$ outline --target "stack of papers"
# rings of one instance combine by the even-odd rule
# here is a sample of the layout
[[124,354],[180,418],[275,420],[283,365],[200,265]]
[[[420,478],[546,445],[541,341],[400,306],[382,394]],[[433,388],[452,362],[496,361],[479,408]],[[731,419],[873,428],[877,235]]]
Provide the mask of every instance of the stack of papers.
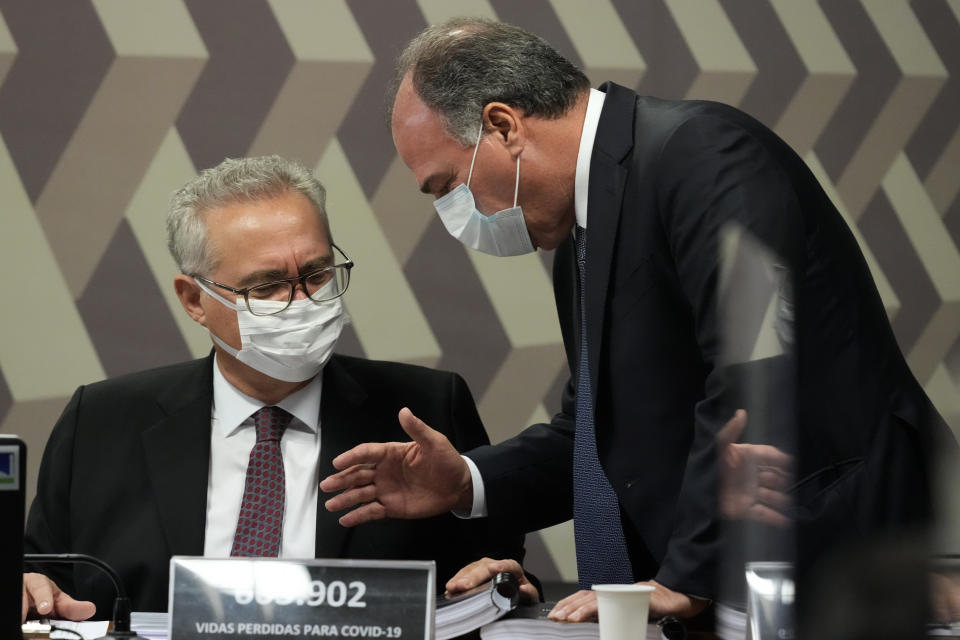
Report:
[[[519,638],[528,638],[538,640],[599,640],[599,624],[590,622],[572,623],[555,622],[546,618],[556,603],[542,603],[538,605],[520,607],[503,618],[481,628],[480,637],[484,640],[515,640]],[[660,629],[656,624],[648,624],[646,640],[662,640]]]
[[455,598],[438,600],[436,608],[435,640],[446,640],[463,635],[498,619],[517,606],[519,599],[519,586],[517,578],[511,573],[500,573],[491,581]]
[[[61,639],[70,640],[77,640],[77,634],[85,640],[92,640],[105,636],[109,627],[109,621],[96,621],[76,622],[61,620],[52,620],[48,623],[50,630],[50,640],[57,640]],[[164,612],[132,612],[131,617],[131,628],[146,640],[168,640],[168,614]],[[29,628],[24,625],[25,634]]]
[[107,633],[110,621],[76,622],[61,620],[51,620],[49,622],[51,629],[49,638],[54,639],[76,640],[78,635],[86,640],[91,639],[101,638]]
[[136,632],[145,639],[152,640],[166,640],[168,637],[168,628],[169,614],[165,612],[132,612],[131,617],[131,624],[132,630]]
[[715,623],[716,635],[722,640],[742,640],[747,637],[747,629],[748,625],[746,612],[736,607],[721,603],[715,604]]
[[960,622],[954,622],[952,623],[932,623],[928,624],[927,631],[927,636],[939,637],[956,638],[960,637]]

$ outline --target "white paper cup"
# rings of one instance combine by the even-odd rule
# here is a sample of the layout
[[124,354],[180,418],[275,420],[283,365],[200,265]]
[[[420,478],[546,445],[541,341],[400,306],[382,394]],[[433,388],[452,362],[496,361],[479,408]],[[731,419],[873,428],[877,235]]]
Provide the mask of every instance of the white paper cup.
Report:
[[593,591],[597,594],[600,640],[633,640],[646,638],[650,597],[655,587],[647,585],[619,584],[600,584],[592,586]]

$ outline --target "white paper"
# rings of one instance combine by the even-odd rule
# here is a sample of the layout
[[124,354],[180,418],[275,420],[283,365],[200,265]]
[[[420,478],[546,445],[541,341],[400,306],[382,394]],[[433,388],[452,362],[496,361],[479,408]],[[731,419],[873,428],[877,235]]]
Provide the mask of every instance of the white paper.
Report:
[[[52,629],[61,629],[75,631],[81,634],[84,639],[92,640],[103,637],[107,633],[110,621],[77,622],[62,620],[51,620],[49,623]],[[52,630],[50,636],[51,640],[55,639],[76,640],[76,635],[63,631]]]

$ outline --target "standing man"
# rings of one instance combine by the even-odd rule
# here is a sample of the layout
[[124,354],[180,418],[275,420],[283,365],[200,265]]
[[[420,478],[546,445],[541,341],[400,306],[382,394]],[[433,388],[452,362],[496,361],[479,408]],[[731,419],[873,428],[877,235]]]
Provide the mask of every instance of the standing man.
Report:
[[[326,502],[331,510],[361,505],[340,520],[351,525],[382,517],[420,517],[453,508],[534,530],[574,517],[580,592],[560,602],[552,616],[579,621],[596,615],[592,583],[646,581],[656,586],[650,609],[654,615],[694,616],[714,597],[717,554],[716,436],[738,406],[719,360],[721,341],[717,309],[720,231],[733,222],[763,242],[784,265],[796,301],[788,316],[796,340],[798,424],[795,504],[833,544],[882,527],[924,522],[930,511],[927,465],[934,430],[945,427],[901,356],[866,264],[851,233],[802,160],[766,127],[734,108],[711,102],[658,100],[608,82],[594,91],[584,74],[538,37],[511,25],[481,20],[458,19],[426,29],[402,52],[393,91],[391,121],[395,146],[423,192],[436,197],[435,207],[448,231],[468,247],[501,257],[556,248],[553,285],[571,376],[560,411],[549,424],[535,425],[500,445],[475,449],[464,459],[422,423],[414,425],[412,444],[364,445],[333,462],[343,472],[322,482],[323,491],[347,490]],[[420,459],[449,462],[449,475],[439,478]],[[486,572],[476,565],[460,575],[466,584]],[[377,469],[353,466],[374,461]]]
[[[522,537],[488,533],[486,521],[461,521],[448,514],[419,522],[384,522],[370,529],[349,530],[318,505],[318,480],[333,471],[332,458],[361,442],[404,438],[398,420],[412,419],[406,406],[425,416],[459,448],[468,449],[489,443],[467,385],[458,375],[415,366],[333,355],[346,315],[342,302],[354,264],[333,241],[325,208],[325,189],[304,166],[277,156],[228,160],[203,172],[175,193],[167,219],[169,248],[181,272],[172,283],[186,313],[210,332],[214,350],[208,357],[82,386],[75,393],[52,432],[41,463],[37,495],[29,514],[25,546],[29,553],[88,553],[109,562],[123,579],[135,610],[162,611],[167,608],[169,560],[172,555],[355,558],[436,560],[440,584],[466,563],[484,556],[523,558]],[[85,618],[93,613],[90,603],[76,603],[67,594],[95,602],[101,613],[110,614],[114,588],[95,571],[41,567],[46,575],[25,576],[24,615],[30,607],[43,616]]]

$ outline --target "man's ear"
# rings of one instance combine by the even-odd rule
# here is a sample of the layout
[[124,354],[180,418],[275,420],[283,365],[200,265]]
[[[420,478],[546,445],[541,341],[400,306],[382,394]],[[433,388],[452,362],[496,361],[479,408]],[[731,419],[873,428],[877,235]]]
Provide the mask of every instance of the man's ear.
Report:
[[523,111],[500,102],[490,102],[483,109],[483,121],[485,129],[493,129],[496,137],[513,155],[517,155],[522,151],[527,135]]
[[187,314],[195,321],[206,327],[206,319],[204,309],[200,303],[200,298],[203,293],[193,278],[183,274],[179,274],[174,277],[174,286],[176,294]]

